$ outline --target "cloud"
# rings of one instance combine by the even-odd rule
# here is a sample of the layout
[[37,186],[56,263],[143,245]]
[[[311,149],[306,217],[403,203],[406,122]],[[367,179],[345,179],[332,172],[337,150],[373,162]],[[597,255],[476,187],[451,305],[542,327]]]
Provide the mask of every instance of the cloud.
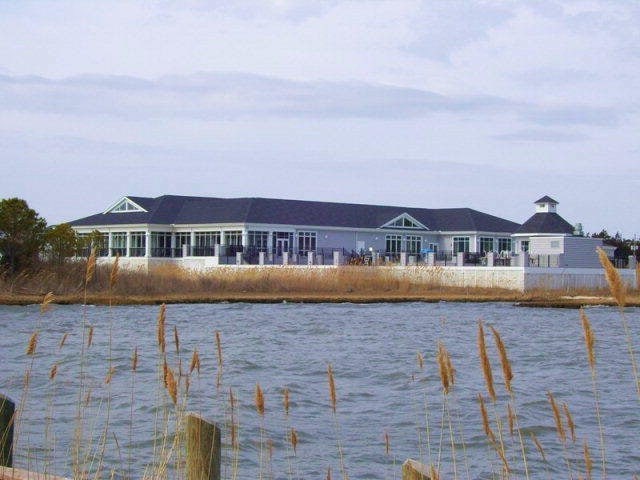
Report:
[[530,142],[558,142],[562,143],[569,142],[576,142],[588,140],[589,136],[583,134],[562,132],[546,130],[522,130],[516,132],[504,134],[493,135],[492,138],[503,141]]
[[485,37],[490,29],[498,26],[509,20],[514,14],[506,5],[481,3],[455,0],[443,2],[424,2],[414,18],[413,25],[415,32],[420,32],[415,40],[410,43],[406,50],[416,55],[439,61],[448,61],[450,54],[455,50]]
[[109,115],[128,119],[168,117],[182,117],[214,120],[244,118],[254,116],[269,117],[340,118],[395,118],[418,117],[440,112],[476,112],[504,107],[505,101],[496,97],[478,95],[474,96],[447,96],[429,91],[410,88],[361,82],[296,81],[244,73],[202,73],[188,76],[167,76],[154,80],[117,76],[80,76],[57,80],[31,76],[25,77],[0,76],[0,103],[4,110],[77,115]]
[[523,119],[535,124],[544,125],[576,125],[599,126],[617,126],[621,121],[623,116],[627,113],[627,109],[619,108],[591,106],[585,105],[567,105],[569,106],[547,107],[540,107],[526,110],[522,114]]

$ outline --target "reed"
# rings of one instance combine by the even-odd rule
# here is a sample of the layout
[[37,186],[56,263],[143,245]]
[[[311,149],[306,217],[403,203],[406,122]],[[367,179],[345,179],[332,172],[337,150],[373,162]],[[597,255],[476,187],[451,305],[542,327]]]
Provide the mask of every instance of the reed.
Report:
[[327,375],[329,390],[329,395],[333,418],[340,466],[343,480],[348,480],[349,478],[346,467],[340,431],[340,427],[337,416],[337,394],[333,369],[332,365],[328,363],[327,370]]
[[567,427],[569,431],[572,442],[574,443],[576,442],[575,425],[572,415],[566,402],[563,402],[562,406],[566,422]]
[[583,334],[587,353],[587,357],[591,375],[594,400],[595,413],[598,426],[601,462],[603,477],[606,477],[606,458],[605,437],[604,426],[602,421],[599,392],[597,379],[596,358],[596,337],[594,333],[589,319],[584,309],[580,308],[580,314],[581,322],[583,329]]
[[477,342],[482,372],[484,377],[488,394],[494,403],[497,399],[494,384],[492,371],[485,341],[485,335],[482,321],[479,321],[478,326],[478,331]]
[[264,474],[264,461],[265,439],[265,424],[264,420],[265,410],[265,402],[264,395],[259,383],[256,383],[254,394],[254,404],[256,411],[260,417],[260,433],[259,456],[258,466],[259,470],[259,479],[262,479]]
[[593,464],[590,453],[587,440],[585,440],[583,446],[583,452],[585,467],[585,475],[587,480],[591,480],[592,478]]
[[620,277],[619,273],[609,259],[606,253],[599,247],[597,251],[600,263],[604,269],[607,282],[613,297],[621,308],[624,307],[626,299],[626,288]]

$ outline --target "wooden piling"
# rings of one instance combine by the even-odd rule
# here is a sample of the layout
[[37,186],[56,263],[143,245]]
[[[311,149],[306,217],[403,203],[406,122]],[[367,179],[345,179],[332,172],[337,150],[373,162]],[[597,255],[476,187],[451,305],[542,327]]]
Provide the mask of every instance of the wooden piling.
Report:
[[16,468],[2,467],[0,465],[0,480],[72,480],[66,477],[55,476],[51,474],[37,473],[21,469]]
[[186,419],[186,430],[185,434],[186,442],[186,476],[187,480],[220,480],[221,450],[221,436],[220,429],[214,424],[208,422],[198,415],[192,414],[187,414]]
[[14,427],[15,403],[5,396],[0,393],[0,466],[13,467],[13,437]]
[[402,466],[402,480],[430,480],[430,477],[428,475],[428,467],[425,465],[415,460],[411,459],[407,459]]

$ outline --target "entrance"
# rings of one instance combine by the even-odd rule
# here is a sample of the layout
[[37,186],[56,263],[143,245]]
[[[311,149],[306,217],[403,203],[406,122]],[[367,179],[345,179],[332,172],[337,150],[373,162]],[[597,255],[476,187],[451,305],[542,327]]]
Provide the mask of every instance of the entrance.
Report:
[[277,238],[276,241],[276,255],[281,257],[283,252],[288,252],[289,250],[289,239],[287,238]]

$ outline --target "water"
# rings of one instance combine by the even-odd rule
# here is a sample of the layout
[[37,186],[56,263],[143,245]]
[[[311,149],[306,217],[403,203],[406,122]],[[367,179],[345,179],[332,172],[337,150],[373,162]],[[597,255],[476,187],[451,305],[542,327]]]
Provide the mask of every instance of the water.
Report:
[[[461,478],[486,478],[500,470],[500,460],[488,447],[481,423],[476,394],[487,392],[479,365],[476,343],[478,318],[500,331],[512,361],[519,422],[524,431],[531,478],[568,477],[567,459],[574,474],[583,470],[582,449],[585,438],[589,442],[596,472],[599,464],[599,442],[591,376],[588,368],[579,315],[576,310],[519,308],[508,304],[407,303],[403,304],[274,304],[168,305],[167,310],[167,338],[170,364],[177,370],[172,327],[177,326],[180,338],[180,359],[186,372],[194,347],[201,355],[202,374],[192,374],[188,408],[224,425],[228,424],[228,392],[231,387],[239,400],[240,463],[238,478],[259,478],[260,420],[253,405],[253,391],[259,381],[266,398],[265,435],[272,440],[272,460],[262,470],[276,478],[289,478],[288,425],[295,427],[299,438],[296,458],[291,462],[295,478],[325,478],[329,465],[335,478],[340,478],[337,438],[343,447],[346,468],[350,478],[399,478],[400,465],[407,457],[436,461],[440,452],[443,476],[454,477],[448,423],[442,424],[442,393],[434,354],[440,340],[450,352],[457,372],[455,387],[448,400],[456,443],[456,471]],[[158,386],[158,359],[156,335],[157,306],[103,307],[58,306],[41,317],[38,307],[0,307],[0,391],[18,402],[23,395],[25,370],[32,371],[18,442],[17,463],[35,469],[70,475],[71,446],[79,401],[79,370],[84,368],[91,395],[83,431],[99,447],[108,411],[110,426],[104,456],[106,466],[141,477],[153,456],[156,411],[169,400]],[[640,470],[640,403],[635,392],[623,329],[617,309],[601,307],[587,309],[597,338],[597,381],[605,430],[608,477],[629,478]],[[576,423],[577,444],[569,442],[566,451],[559,445],[546,393],[551,390],[559,402],[567,402]],[[498,357],[491,336],[486,336],[500,399],[496,411],[506,424],[505,397]],[[516,476],[524,477],[517,442],[505,431],[508,459]],[[330,407],[326,371],[328,363],[333,365],[338,392],[336,423]],[[81,368],[82,320],[94,327],[92,344]],[[217,386],[215,331],[221,331],[224,361],[221,385]],[[640,309],[628,309],[626,315],[638,350]],[[36,357],[24,355],[28,339],[36,327],[40,331]],[[115,373],[107,387],[109,332],[113,335],[112,356]],[[282,387],[290,389],[291,411],[287,421],[282,404]],[[131,355],[137,345],[140,359],[132,389]],[[545,448],[546,464],[528,436],[533,431]],[[231,477],[230,462],[226,450],[222,475]],[[418,351],[425,356],[425,368],[421,372],[415,359]],[[385,454],[384,432],[390,436],[391,454]],[[59,366],[55,381],[48,380],[52,364]],[[65,333],[70,334],[62,350],[58,345]],[[223,442],[229,443],[229,430],[224,426]],[[427,415],[431,439],[427,448]]]

